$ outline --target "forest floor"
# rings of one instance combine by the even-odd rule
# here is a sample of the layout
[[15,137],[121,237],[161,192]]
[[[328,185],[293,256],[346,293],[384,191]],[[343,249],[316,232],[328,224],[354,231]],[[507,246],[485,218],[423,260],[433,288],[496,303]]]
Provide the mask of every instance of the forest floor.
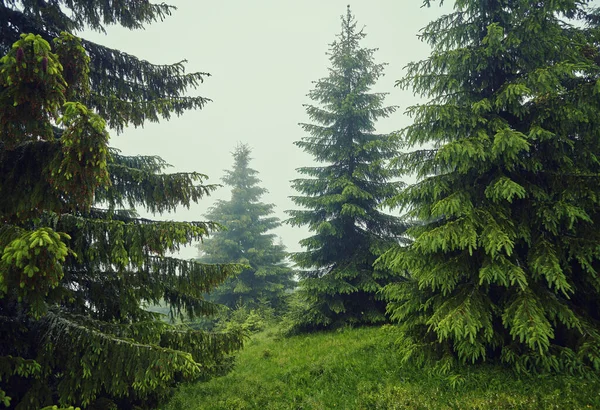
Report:
[[237,357],[235,369],[227,375],[204,382],[182,385],[164,410],[213,409],[243,410],[248,409],[274,410],[281,409],[379,409],[383,410],[410,409],[600,409],[600,380],[568,376],[516,376],[513,372],[497,366],[478,366],[466,367],[451,376],[436,375],[424,370],[401,364],[394,345],[397,337],[390,325],[378,328],[346,329],[339,331],[283,338],[275,331],[264,331],[253,336]]

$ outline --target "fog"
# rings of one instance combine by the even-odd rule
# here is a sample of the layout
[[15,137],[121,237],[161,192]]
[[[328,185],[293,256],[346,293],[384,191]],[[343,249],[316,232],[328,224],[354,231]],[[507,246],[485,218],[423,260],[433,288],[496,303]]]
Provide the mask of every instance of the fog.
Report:
[[[122,150],[126,155],[158,155],[174,166],[169,171],[197,171],[209,176],[208,183],[219,183],[224,169],[230,169],[233,161],[231,154],[237,143],[248,143],[253,149],[252,167],[260,172],[261,186],[270,191],[262,197],[263,202],[276,204],[276,216],[285,221],[285,210],[297,208],[288,197],[297,194],[290,186],[290,180],[299,178],[295,168],[313,165],[312,157],[292,144],[305,135],[297,123],[308,121],[302,104],[312,103],[306,95],[312,87],[312,82],[326,76],[329,63],[326,53],[330,44],[340,31],[340,16],[346,13],[347,0],[309,0],[295,1],[273,0],[242,0],[204,1],[172,1],[179,8],[163,22],[150,25],[144,30],[130,31],[118,27],[109,28],[106,35],[98,33],[82,33],[88,39],[129,53],[156,64],[171,64],[186,58],[188,72],[201,71],[211,74],[199,88],[189,93],[212,99],[202,110],[193,111],[158,124],[148,124],[143,128],[129,128],[119,135],[111,131],[111,145]],[[387,133],[403,128],[412,121],[404,113],[405,108],[419,101],[411,92],[393,86],[404,74],[403,67],[411,61],[427,58],[430,49],[416,37],[420,29],[438,16],[450,10],[448,6],[422,8],[420,0],[362,0],[350,4],[359,26],[364,28],[367,36],[361,45],[378,49],[374,60],[389,64],[373,91],[390,92],[386,104],[400,106],[392,117],[377,122],[377,133]],[[197,204],[157,218],[172,220],[204,220],[204,214],[216,199],[229,199],[230,189],[225,186]],[[291,252],[300,250],[299,240],[310,235],[306,228],[294,228],[285,224],[274,231]],[[178,254],[185,259],[197,256],[195,247],[187,247]]]

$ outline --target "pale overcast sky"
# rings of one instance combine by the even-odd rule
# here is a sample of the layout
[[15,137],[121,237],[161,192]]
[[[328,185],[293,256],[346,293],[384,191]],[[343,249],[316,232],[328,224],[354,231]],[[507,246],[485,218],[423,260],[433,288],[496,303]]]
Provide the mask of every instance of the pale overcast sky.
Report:
[[[83,33],[87,39],[130,53],[156,64],[166,64],[188,59],[187,71],[209,72],[211,76],[193,93],[214,100],[201,110],[193,111],[159,124],[148,124],[142,129],[128,129],[120,135],[112,134],[111,145],[120,149],[126,154],[158,155],[174,166],[171,171],[197,171],[209,176],[208,183],[219,183],[225,169],[230,169],[232,164],[231,152],[238,142],[249,144],[253,150],[252,167],[259,172],[263,187],[269,190],[262,201],[275,204],[277,218],[286,219],[285,210],[297,208],[288,198],[295,193],[290,186],[290,180],[299,177],[295,168],[312,165],[312,158],[292,144],[304,135],[298,123],[308,121],[302,105],[311,102],[306,96],[314,81],[327,75],[329,63],[326,53],[329,45],[340,31],[340,16],[345,14],[348,0],[222,0],[218,1],[170,0],[178,8],[170,18],[139,31],[110,28],[106,36],[96,33]],[[409,124],[410,120],[404,113],[405,108],[418,100],[409,92],[394,87],[394,82],[403,76],[403,68],[408,62],[425,58],[429,55],[429,47],[418,40],[417,35],[422,27],[450,9],[449,5],[443,7],[421,8],[421,0],[363,0],[349,3],[360,27],[364,25],[367,36],[362,45],[379,49],[375,56],[376,61],[389,64],[374,90],[390,93],[385,103],[401,107],[396,114],[377,123],[377,131],[381,133],[391,132]],[[160,218],[172,220],[204,220],[204,214],[217,198],[230,199],[230,189],[225,186],[195,206]],[[293,228],[285,224],[275,232],[291,252],[301,250],[297,242],[310,234],[305,228]],[[181,251],[179,256],[187,259],[197,256],[197,249],[190,247]]]

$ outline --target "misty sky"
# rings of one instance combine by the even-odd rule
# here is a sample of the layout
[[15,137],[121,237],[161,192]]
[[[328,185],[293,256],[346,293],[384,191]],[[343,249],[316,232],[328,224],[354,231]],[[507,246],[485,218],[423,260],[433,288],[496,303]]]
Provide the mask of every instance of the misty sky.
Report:
[[[340,15],[345,14],[348,0],[223,0],[219,1],[171,0],[178,8],[171,17],[142,31],[130,31],[115,27],[108,30],[108,34],[82,33],[87,39],[130,53],[156,64],[166,64],[188,59],[187,70],[211,73],[199,88],[190,93],[213,99],[203,110],[192,111],[159,124],[148,124],[143,128],[126,130],[120,135],[112,134],[111,145],[120,149],[127,155],[159,155],[173,166],[172,171],[196,171],[209,175],[208,183],[219,183],[225,169],[230,169],[233,161],[231,154],[237,143],[248,143],[253,150],[251,166],[258,171],[263,187],[269,190],[262,201],[275,204],[276,217],[286,219],[285,210],[297,208],[288,197],[296,194],[288,181],[300,177],[295,168],[313,165],[312,158],[292,144],[305,135],[297,123],[308,121],[302,104],[311,103],[306,95],[312,87],[312,82],[326,76],[329,63],[326,53],[329,45],[340,31]],[[421,0],[363,0],[349,3],[359,25],[368,34],[361,45],[379,49],[374,60],[389,64],[373,91],[390,92],[385,104],[400,106],[395,115],[376,123],[378,133],[388,133],[408,125],[411,121],[404,113],[406,107],[418,101],[411,93],[394,87],[395,81],[402,77],[404,67],[408,62],[428,57],[429,48],[417,38],[418,30],[448,10],[450,6],[421,8]],[[204,220],[204,214],[217,198],[230,199],[230,189],[226,185],[197,205],[159,218],[173,220]],[[291,252],[301,250],[297,242],[310,234],[307,230],[284,225],[275,232]],[[180,251],[179,257],[190,258],[197,256],[197,249],[190,247]]]

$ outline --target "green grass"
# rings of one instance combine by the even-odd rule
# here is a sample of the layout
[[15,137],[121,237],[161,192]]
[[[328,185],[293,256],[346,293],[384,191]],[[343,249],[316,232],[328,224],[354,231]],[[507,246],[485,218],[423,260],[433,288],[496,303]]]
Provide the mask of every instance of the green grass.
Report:
[[232,410],[255,409],[267,410],[284,409],[380,409],[384,410],[403,409],[600,409],[600,381],[567,376],[517,377],[511,372],[499,367],[488,366],[466,367],[452,379],[446,376],[432,376],[430,372],[408,366],[401,366],[394,347],[395,336],[389,327],[356,329],[279,339],[274,332],[264,332],[253,337],[237,358],[235,370],[229,374],[206,382],[181,386],[171,401],[165,406],[164,410],[203,409],[228,409]]

